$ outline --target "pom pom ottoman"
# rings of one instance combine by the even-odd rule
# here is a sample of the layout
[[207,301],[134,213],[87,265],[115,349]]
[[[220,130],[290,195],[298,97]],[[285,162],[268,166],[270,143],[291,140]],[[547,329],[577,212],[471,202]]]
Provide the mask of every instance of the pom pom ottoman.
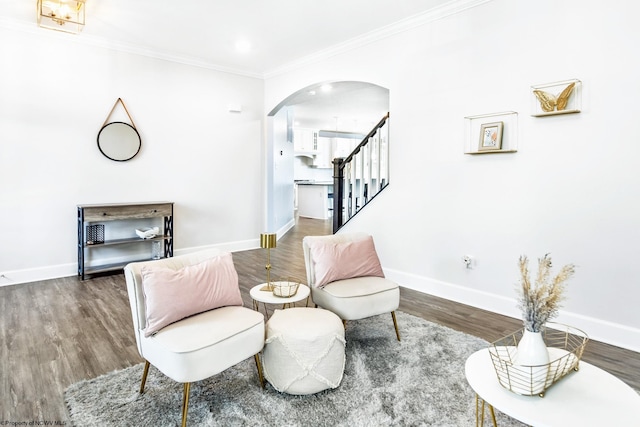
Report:
[[276,310],[266,325],[266,339],[263,351],[263,360],[264,376],[276,390],[290,394],[299,395],[313,394],[331,388],[338,387],[342,379],[345,363],[345,335],[343,323],[339,317],[330,311],[318,308],[296,307],[283,310]]

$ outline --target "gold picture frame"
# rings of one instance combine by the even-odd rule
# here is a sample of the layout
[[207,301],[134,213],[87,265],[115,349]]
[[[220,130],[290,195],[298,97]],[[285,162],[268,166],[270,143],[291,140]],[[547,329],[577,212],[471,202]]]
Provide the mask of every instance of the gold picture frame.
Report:
[[501,120],[498,122],[486,123],[481,125],[479,139],[478,151],[500,151],[502,147],[502,139],[504,124]]

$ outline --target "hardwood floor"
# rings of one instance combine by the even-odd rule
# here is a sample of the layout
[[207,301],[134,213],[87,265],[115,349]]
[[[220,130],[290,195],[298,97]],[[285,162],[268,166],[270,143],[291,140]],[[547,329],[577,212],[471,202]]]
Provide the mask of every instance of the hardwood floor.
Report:
[[[0,421],[20,422],[27,421],[69,421],[63,398],[65,388],[80,380],[94,377],[142,362],[136,348],[124,275],[118,274],[96,278],[82,282],[72,277],[12,286],[0,287],[0,373],[2,380],[0,387]],[[401,292],[400,310],[491,341],[501,337],[521,327],[521,323],[516,320],[404,288]],[[332,232],[330,222],[300,218],[296,227],[279,240],[277,248],[271,251],[272,278],[291,276],[301,279],[306,278],[301,243],[302,236],[326,234]],[[636,389],[640,389],[640,354],[598,342],[590,341],[582,359],[612,373]],[[248,289],[265,281],[266,252],[262,249],[233,253],[245,306],[252,307]]]

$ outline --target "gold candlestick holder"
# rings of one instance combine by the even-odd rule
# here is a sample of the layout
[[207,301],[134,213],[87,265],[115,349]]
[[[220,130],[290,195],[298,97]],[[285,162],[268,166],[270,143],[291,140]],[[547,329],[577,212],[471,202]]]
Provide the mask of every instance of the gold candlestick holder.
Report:
[[272,292],[273,290],[273,286],[270,277],[271,264],[270,261],[270,249],[275,248],[276,246],[277,238],[276,233],[262,233],[260,236],[260,247],[267,250],[267,262],[265,267],[266,271],[267,281],[265,286],[260,290]]

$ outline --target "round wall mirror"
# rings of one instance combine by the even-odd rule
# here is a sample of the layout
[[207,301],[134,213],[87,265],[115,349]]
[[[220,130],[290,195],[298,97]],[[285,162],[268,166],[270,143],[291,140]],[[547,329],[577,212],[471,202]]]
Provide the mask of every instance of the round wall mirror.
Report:
[[121,122],[111,122],[103,126],[98,134],[97,141],[98,146],[103,155],[108,158],[115,161],[127,161],[134,157],[139,151],[141,147],[141,139],[139,133],[134,127],[127,123]]

